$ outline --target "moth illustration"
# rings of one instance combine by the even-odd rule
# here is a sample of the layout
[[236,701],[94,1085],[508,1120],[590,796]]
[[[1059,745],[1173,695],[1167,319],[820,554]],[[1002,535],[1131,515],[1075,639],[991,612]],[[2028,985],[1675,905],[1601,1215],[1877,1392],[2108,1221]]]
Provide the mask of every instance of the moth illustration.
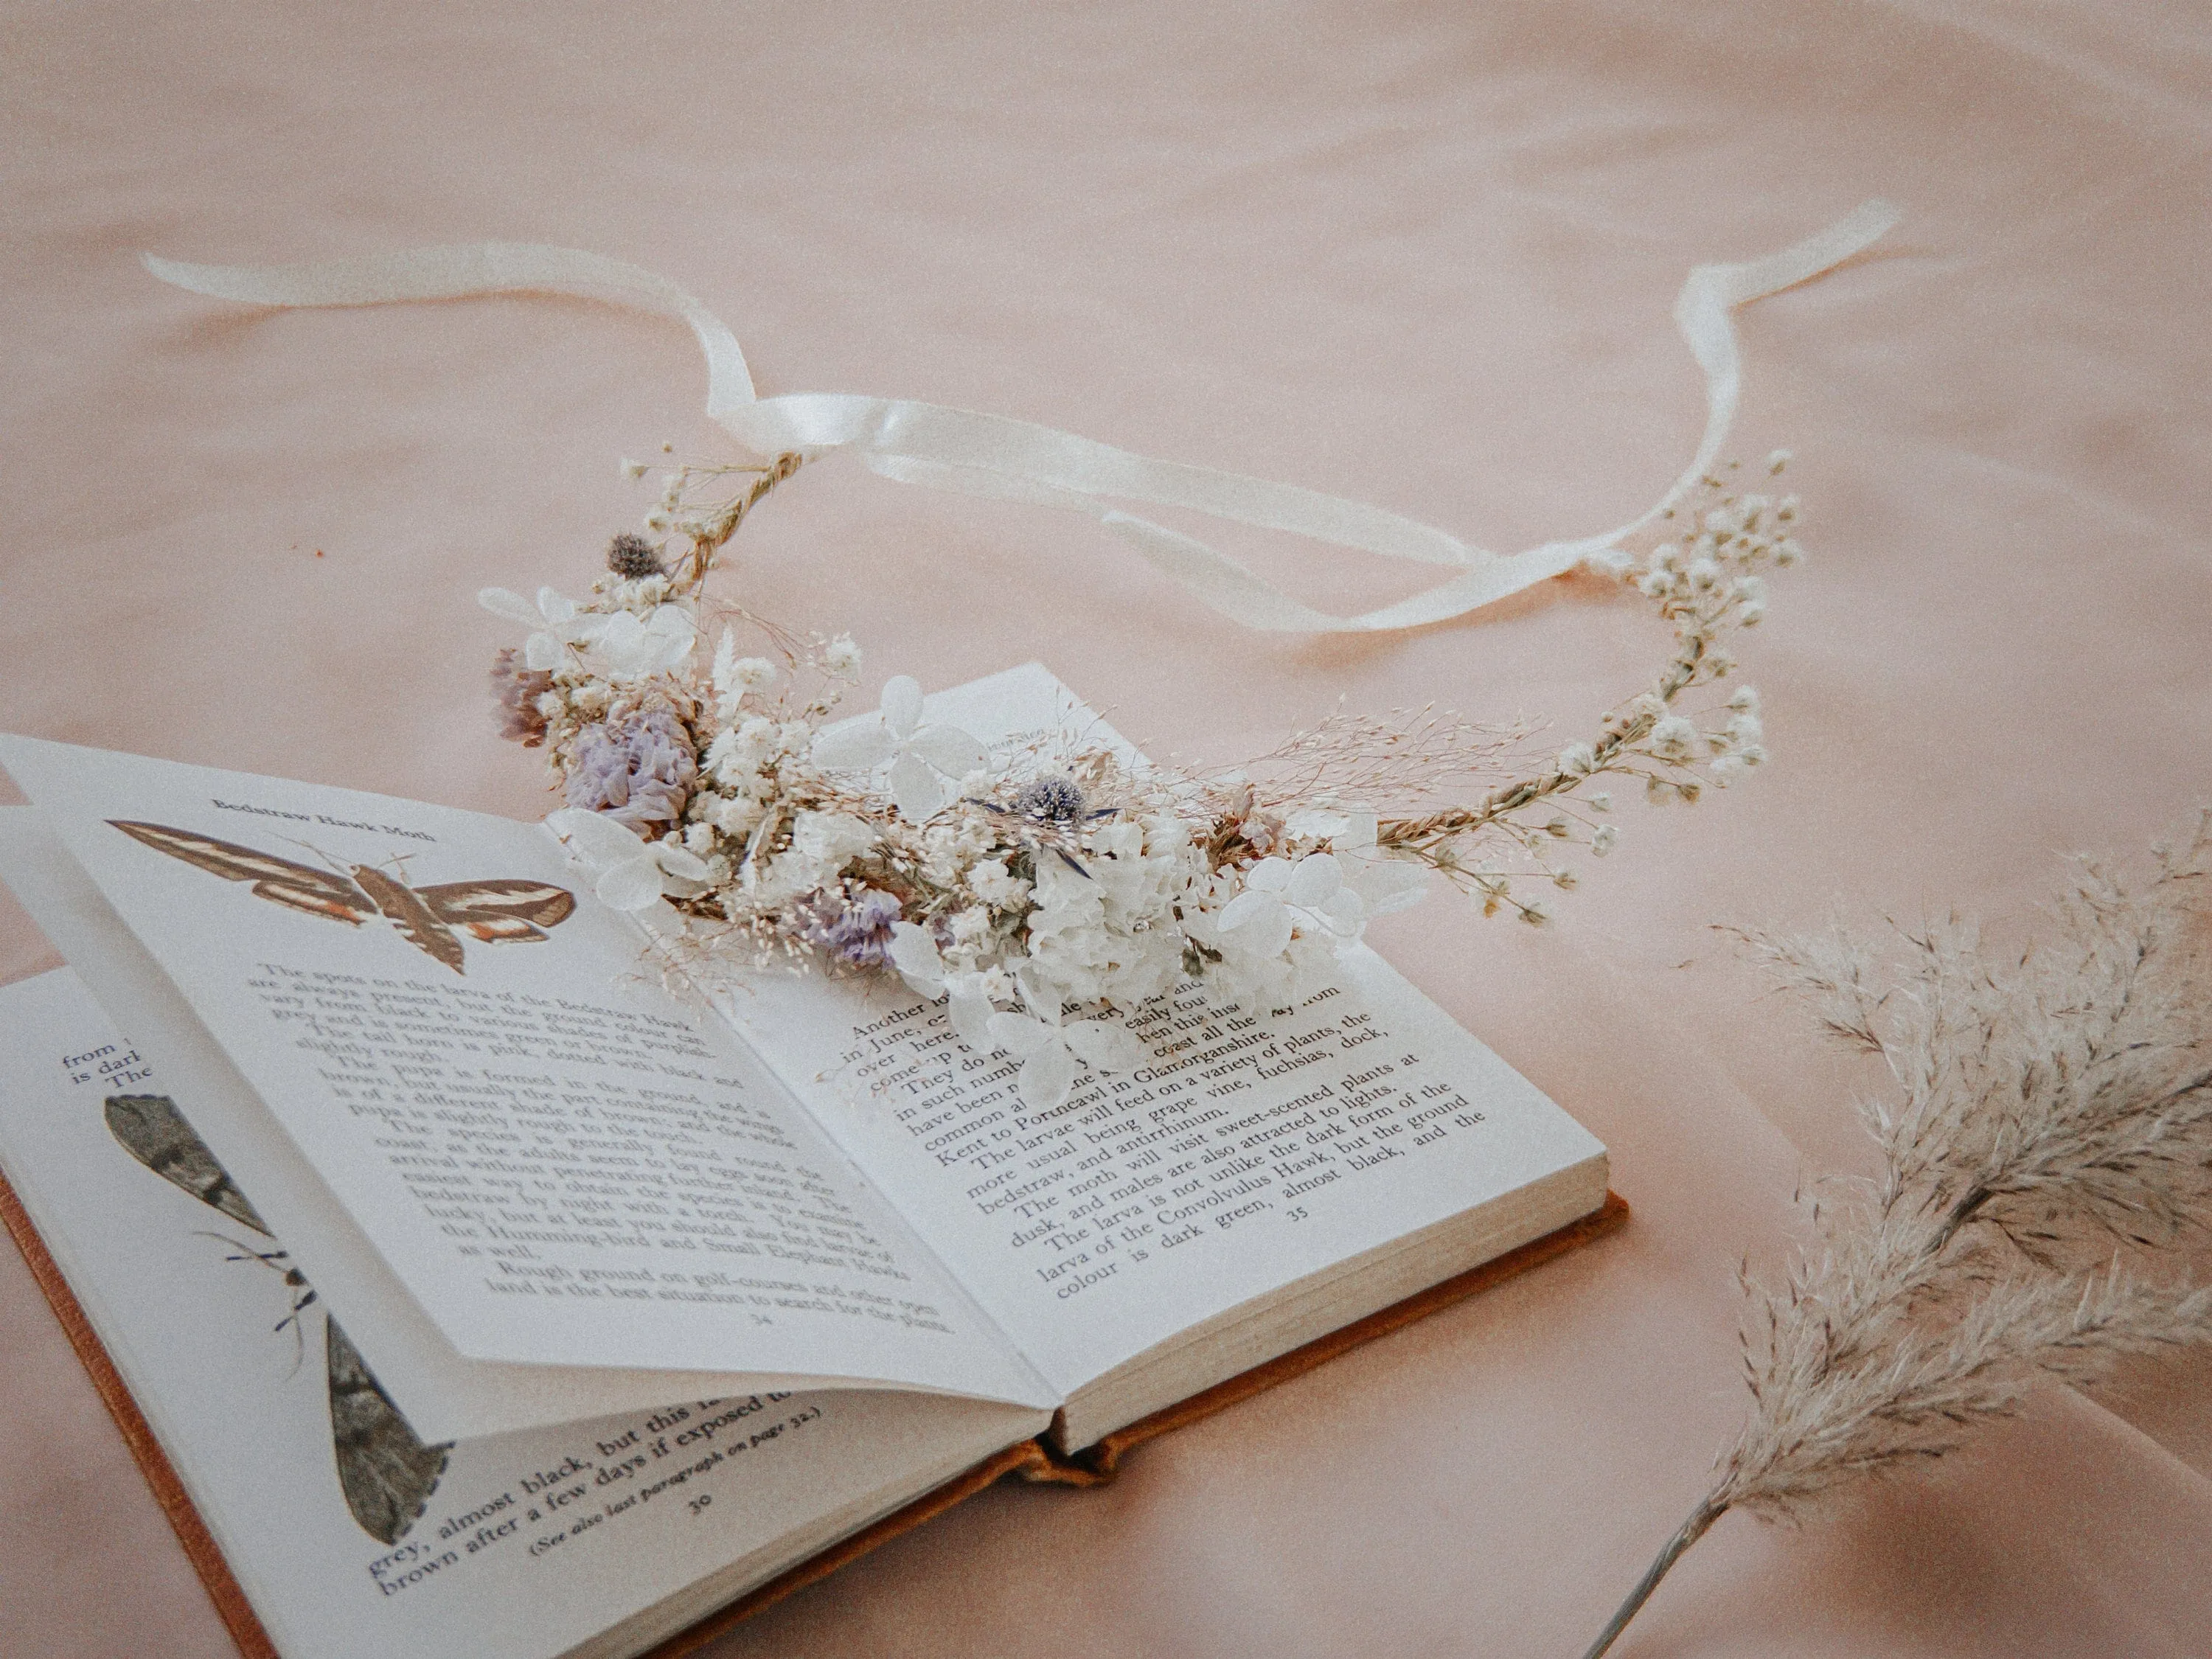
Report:
[[[325,1311],[326,1388],[337,1474],[349,1513],[366,1533],[388,1547],[404,1537],[422,1513],[447,1465],[450,1443],[426,1444],[415,1435],[337,1321]],[[270,1241],[266,1250],[244,1246],[236,1260],[254,1260],[281,1272],[293,1295],[291,1311],[276,1329],[293,1325],[316,1296],[248,1200],[167,1096],[107,1097],[103,1115],[112,1136],[137,1162],[207,1206]]]
[[549,936],[545,930],[568,918],[575,908],[574,896],[566,888],[526,878],[501,878],[416,887],[370,865],[354,865],[346,872],[323,870],[198,833],[150,823],[110,820],[112,826],[142,843],[224,879],[250,883],[252,895],[295,910],[355,926],[379,918],[389,921],[403,939],[459,974],[465,972],[462,932],[485,944],[544,942]]

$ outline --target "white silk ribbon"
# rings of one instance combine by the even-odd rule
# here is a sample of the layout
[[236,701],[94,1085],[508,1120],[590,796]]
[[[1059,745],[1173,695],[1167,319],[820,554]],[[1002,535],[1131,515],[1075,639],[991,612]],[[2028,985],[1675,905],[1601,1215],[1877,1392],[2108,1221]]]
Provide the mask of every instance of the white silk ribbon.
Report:
[[[228,268],[144,258],[161,280],[212,297],[279,307],[350,306],[530,290],[599,299],[683,321],[694,331],[708,361],[707,415],[763,459],[795,451],[811,459],[845,447],[881,476],[934,488],[1058,507],[1087,514],[1212,607],[1249,627],[1288,632],[1383,632],[1437,623],[1469,612],[1569,569],[1649,524],[1689,491],[1719,457],[1741,398],[1741,368],[1733,309],[1821,274],[1875,241],[1900,218],[1897,207],[1875,198],[1792,248],[1745,264],[1698,265],[1689,273],[1674,308],[1674,321],[1705,376],[1707,422],[1693,459],[1659,501],[1635,520],[1603,533],[1504,556],[1470,545],[1445,532],[1364,503],[1234,473],[1146,457],[1035,423],[918,401],[821,392],[758,398],[736,336],[702,303],[662,276],[582,250],[486,242],[308,265]],[[1206,544],[1117,508],[1116,501],[1172,507],[1358,550],[1456,569],[1448,580],[1403,600],[1348,617],[1304,605]]]

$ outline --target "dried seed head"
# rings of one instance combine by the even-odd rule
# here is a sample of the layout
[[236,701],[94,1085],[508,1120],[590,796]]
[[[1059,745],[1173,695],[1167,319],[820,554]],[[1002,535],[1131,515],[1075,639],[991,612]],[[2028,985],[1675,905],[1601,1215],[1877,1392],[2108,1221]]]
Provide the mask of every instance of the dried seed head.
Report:
[[549,672],[532,670],[523,665],[517,651],[509,647],[498,652],[490,673],[491,690],[498,707],[501,736],[531,748],[544,742],[550,718],[560,711],[561,701],[553,691],[553,678]]
[[1086,801],[1081,789],[1068,777],[1053,776],[1037,779],[1022,788],[1016,799],[1016,811],[1029,817],[1052,822],[1072,822],[1083,814]]
[[637,580],[665,574],[660,557],[651,543],[635,532],[622,532],[613,537],[608,550],[606,560],[608,568],[617,575],[626,580]]

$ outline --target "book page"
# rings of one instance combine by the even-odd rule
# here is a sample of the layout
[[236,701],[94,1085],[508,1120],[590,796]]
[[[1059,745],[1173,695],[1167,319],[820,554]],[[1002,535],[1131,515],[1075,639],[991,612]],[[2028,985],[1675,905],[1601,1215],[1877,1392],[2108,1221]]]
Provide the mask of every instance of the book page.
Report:
[[[514,1363],[804,1374],[1036,1401],[1042,1386],[930,1254],[729,1032],[639,978],[635,932],[578,884],[536,827],[449,809],[10,738],[0,754],[52,830],[140,939],[331,1192],[461,1356]],[[538,922],[509,925],[531,903]]]
[[128,1022],[141,1052],[193,1101],[194,1127],[227,1168],[255,1194],[257,1206],[325,1300],[343,1308],[349,1332],[404,1413],[428,1439],[471,1438],[657,1407],[682,1397],[836,1383],[791,1375],[497,1363],[465,1358],[444,1337],[310,1166],[152,957],[28,806],[0,809],[0,869],[39,925],[110,1013]]
[[707,1610],[685,1593],[720,1572],[725,1597],[1041,1428],[1043,1411],[907,1393],[749,1393],[453,1445],[425,1444],[391,1408],[376,1377],[264,1222],[255,1193],[234,1182],[198,1140],[190,1111],[65,969],[0,989],[0,1161],[273,1639],[289,1659],[547,1659],[629,1620],[625,1652]]
[[[1345,955],[1338,978],[1291,1009],[1222,1011],[1192,983],[1137,1012],[1129,1024],[1155,1056],[1151,1067],[1111,1079],[1088,1074],[1060,1109],[1038,1114],[1019,1101],[1012,1060],[963,1048],[943,1010],[890,983],[757,979],[729,1000],[730,1014],[1063,1395],[1204,1320],[1560,1170],[1604,1158],[1597,1141],[1373,954],[1361,947]],[[1051,726],[1079,726],[1093,742],[1120,741],[1043,670],[1032,665],[932,697],[927,714],[1005,749]]]

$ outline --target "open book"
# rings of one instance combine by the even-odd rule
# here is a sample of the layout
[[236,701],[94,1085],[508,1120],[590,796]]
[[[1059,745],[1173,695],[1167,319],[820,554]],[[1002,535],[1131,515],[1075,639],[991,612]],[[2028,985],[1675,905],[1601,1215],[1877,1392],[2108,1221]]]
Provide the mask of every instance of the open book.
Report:
[[[276,1650],[287,1656],[636,1654],[979,1468],[1068,1459],[1421,1292],[1595,1216],[1607,1202],[1604,1149],[1368,951],[1292,1007],[1224,1012],[1192,988],[1136,1012],[1153,1064],[1129,1078],[1088,1078],[1048,1113],[1023,1104],[1007,1060],[963,1047],[941,1010],[890,982],[763,973],[704,1002],[666,989],[637,921],[607,908],[541,826],[355,793],[9,737],[0,757],[33,805],[0,812],[0,870],[76,969],[0,992],[6,1040],[0,1163]],[[1034,666],[940,695],[929,713],[1007,744],[1088,714]]]

